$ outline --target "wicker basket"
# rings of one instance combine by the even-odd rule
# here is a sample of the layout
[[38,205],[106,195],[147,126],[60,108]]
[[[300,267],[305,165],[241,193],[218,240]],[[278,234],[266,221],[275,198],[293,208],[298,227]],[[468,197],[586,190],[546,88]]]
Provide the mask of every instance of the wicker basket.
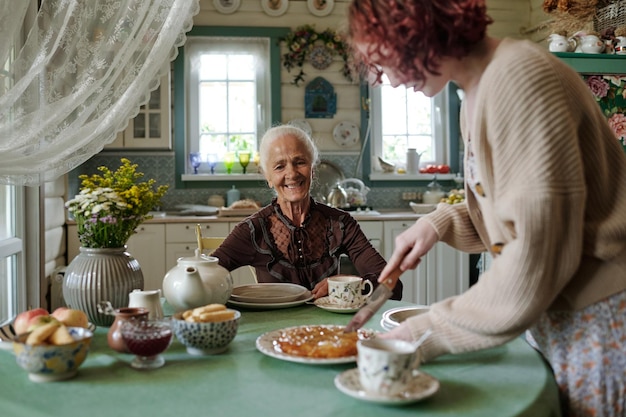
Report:
[[594,18],[594,27],[597,32],[601,32],[606,29],[615,28],[622,26],[626,26],[626,0],[620,0],[612,3],[605,7],[598,9]]

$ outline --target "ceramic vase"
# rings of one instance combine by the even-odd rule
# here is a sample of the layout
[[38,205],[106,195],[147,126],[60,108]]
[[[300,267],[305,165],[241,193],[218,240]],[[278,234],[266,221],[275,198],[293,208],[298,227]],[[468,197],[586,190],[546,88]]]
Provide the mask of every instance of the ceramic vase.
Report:
[[98,302],[109,301],[114,309],[127,307],[129,302],[129,293],[136,289],[143,290],[144,281],[142,272],[138,261],[127,252],[125,246],[118,248],[80,248],[80,253],[71,261],[66,270],[63,282],[63,296],[67,306],[84,311],[91,322],[99,326],[110,326],[114,320],[113,316],[100,313],[98,309]]

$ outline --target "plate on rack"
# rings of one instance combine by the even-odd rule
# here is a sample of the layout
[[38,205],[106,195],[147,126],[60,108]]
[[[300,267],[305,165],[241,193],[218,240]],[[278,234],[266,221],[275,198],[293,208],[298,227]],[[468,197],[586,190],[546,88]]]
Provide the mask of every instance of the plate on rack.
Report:
[[358,368],[354,368],[343,372],[336,376],[334,380],[335,385],[339,390],[348,395],[361,400],[382,404],[404,404],[413,403],[430,397],[436,393],[439,389],[440,384],[438,380],[430,375],[423,372],[418,372],[416,376],[412,378],[410,386],[403,392],[393,395],[386,395],[373,393],[365,391],[362,387],[360,381]]
[[235,12],[239,8],[241,4],[241,0],[213,0],[214,7],[221,13],[226,14],[230,14]]
[[310,124],[304,119],[291,119],[287,124],[292,126],[297,127],[304,131],[310,137],[312,137],[312,128]]
[[273,304],[280,303],[291,302],[299,299],[309,291],[304,287],[300,285],[288,283],[260,283],[238,286],[233,288],[230,298],[235,301],[253,303]]
[[281,309],[294,307],[302,305],[314,298],[311,291],[307,290],[303,295],[296,299],[292,301],[284,302],[266,302],[260,303],[239,301],[232,299],[227,300],[227,303],[233,306],[249,309],[260,310],[264,310]]
[[310,13],[316,16],[321,17],[329,15],[331,13],[334,6],[334,0],[307,0],[307,6]]
[[270,16],[274,16],[274,17],[283,15],[287,10],[289,4],[289,0],[262,0],[261,5],[265,13]]
[[342,307],[337,305],[330,302],[329,297],[325,296],[327,297],[322,297],[314,301],[314,305],[318,307],[331,312],[340,313],[353,313],[358,311],[364,304],[364,303],[357,306],[346,307]]
[[340,146],[345,147],[353,146],[359,143],[360,138],[360,134],[359,127],[353,122],[344,121],[339,123],[334,127],[333,132],[333,138],[336,143]]
[[[333,329],[342,329],[346,326],[330,325],[305,325],[301,326],[295,326],[271,331],[263,334],[256,339],[256,346],[259,351],[268,356],[278,359],[293,362],[317,365],[339,364],[356,362],[356,355],[352,355],[339,357],[323,358],[308,357],[289,354],[276,349],[275,344],[281,335],[286,331],[303,329],[309,327],[315,327],[319,326],[326,327]],[[375,333],[373,330],[359,329],[359,338],[365,338],[370,337]]]

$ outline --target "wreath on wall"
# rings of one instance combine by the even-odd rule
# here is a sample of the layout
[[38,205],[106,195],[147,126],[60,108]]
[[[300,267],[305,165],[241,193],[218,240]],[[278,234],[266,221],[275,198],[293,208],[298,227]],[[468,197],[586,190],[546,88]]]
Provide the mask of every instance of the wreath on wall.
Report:
[[308,60],[313,67],[320,70],[328,67],[332,62],[334,56],[340,56],[343,61],[342,73],[348,80],[352,81],[353,79],[349,63],[349,59],[348,48],[342,37],[331,29],[327,29],[322,32],[317,32],[312,25],[303,25],[290,32],[284,37],[280,38],[280,42],[285,42],[288,52],[282,55],[283,61],[283,65],[289,72],[297,66],[300,70],[291,83],[297,86],[304,81],[305,74],[303,70],[304,63]]

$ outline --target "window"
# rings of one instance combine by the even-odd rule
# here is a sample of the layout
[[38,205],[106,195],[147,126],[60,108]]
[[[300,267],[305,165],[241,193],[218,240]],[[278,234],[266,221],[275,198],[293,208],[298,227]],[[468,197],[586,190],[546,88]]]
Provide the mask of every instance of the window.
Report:
[[[215,173],[222,174],[226,172],[224,162],[229,152],[247,148],[252,152],[257,150],[258,141],[267,128],[280,122],[282,105],[281,94],[281,52],[279,40],[291,31],[286,27],[226,27],[194,26],[188,34],[187,41],[179,50],[179,55],[173,64],[174,78],[174,142],[176,173],[176,189],[195,188],[205,186],[195,181],[226,181],[219,175],[192,175],[193,169],[190,163],[190,152],[198,152],[201,159],[197,173],[207,174],[211,172],[208,155],[216,159]],[[238,163],[233,166],[233,173],[242,172]],[[198,67],[192,68],[192,62],[198,63]]]
[[402,87],[392,88],[387,78],[383,75],[383,83],[379,86],[370,89],[371,105],[372,110],[371,119],[373,161],[379,156],[386,161],[393,163],[399,167],[404,167],[406,163],[406,152],[408,148],[414,148],[421,154],[420,163],[431,161],[440,164],[449,163],[446,126],[447,114],[447,88],[433,98],[426,97],[421,93]]
[[18,299],[25,295],[24,279],[19,277],[24,277],[23,258],[23,243],[21,237],[23,233],[22,224],[23,203],[22,187],[18,187],[6,185],[0,185],[0,323],[12,318],[17,312],[22,310],[22,306],[18,304]]
[[257,151],[257,138],[269,127],[270,113],[269,79],[267,71],[269,58],[269,38],[228,38],[215,37],[211,38],[190,38],[186,45],[188,88],[188,152],[199,152],[203,161],[225,161],[227,154],[244,150],[252,152]]

